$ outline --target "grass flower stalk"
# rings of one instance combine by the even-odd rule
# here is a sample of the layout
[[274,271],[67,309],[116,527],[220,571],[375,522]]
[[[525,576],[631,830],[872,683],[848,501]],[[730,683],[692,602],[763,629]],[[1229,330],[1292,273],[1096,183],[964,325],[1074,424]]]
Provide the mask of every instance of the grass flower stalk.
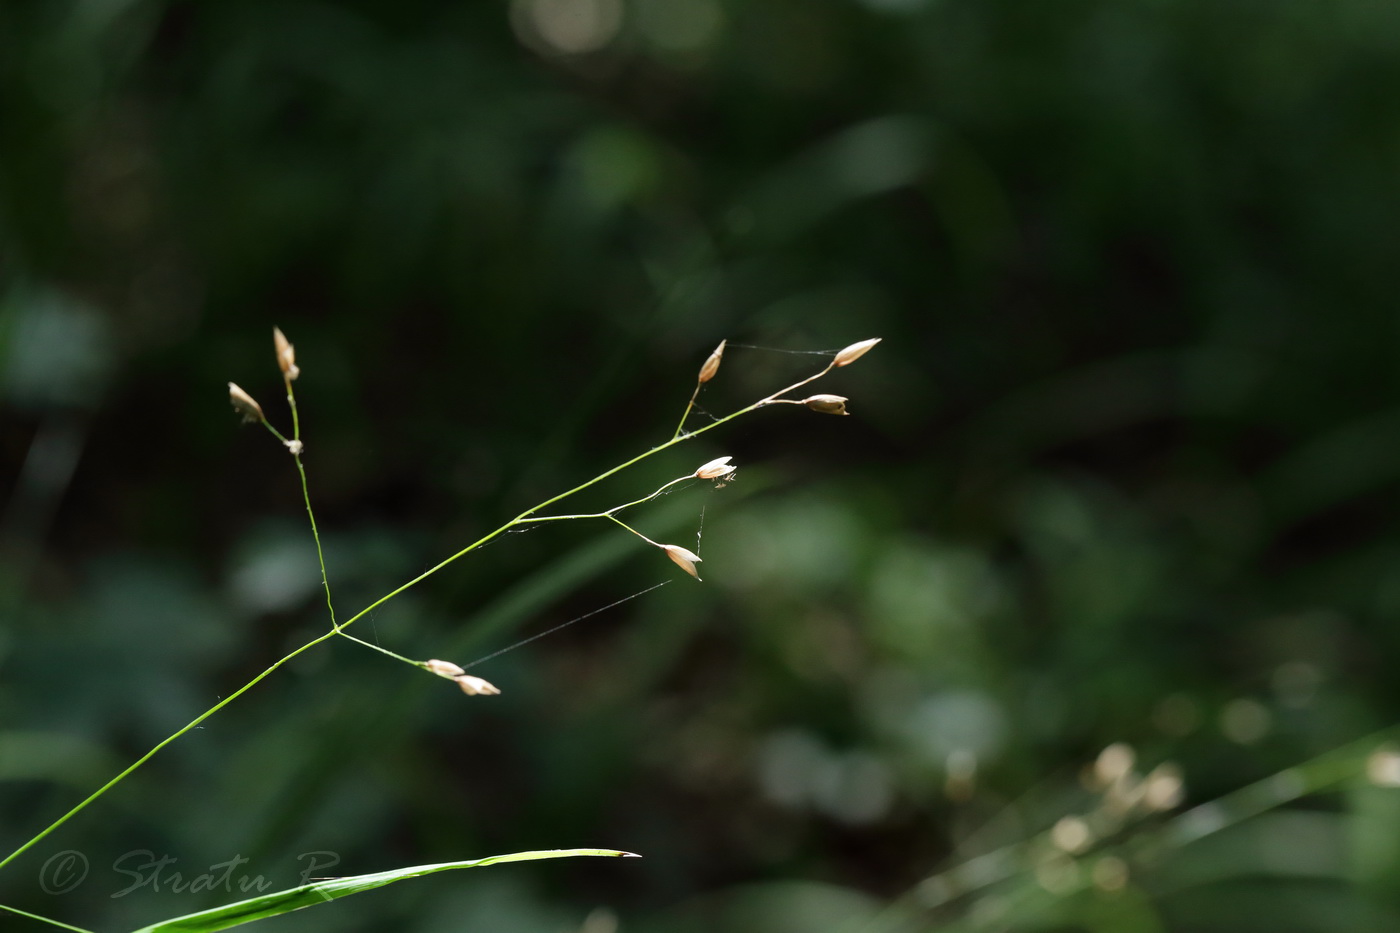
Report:
[[[157,744],[1,860],[1,870],[111,790],[165,748],[225,708],[293,659],[333,638],[342,637],[401,662],[452,680],[468,695],[491,695],[501,692],[484,679],[469,675],[454,663],[440,660],[417,661],[347,633],[346,629],[382,605],[512,529],[528,523],[596,518],[608,519],[661,550],[687,573],[699,580],[695,566],[702,558],[682,546],[655,542],[617,518],[616,513],[653,500],[677,484],[694,479],[724,480],[734,472],[729,456],[710,461],[691,473],[667,482],[648,495],[597,513],[542,515],[537,514],[641,462],[761,408],[778,403],[807,404],[783,396],[851,362],[877,344],[878,338],[854,344],[838,352],[830,363],[819,372],[690,432],[683,429],[700,391],[717,374],[726,344],[723,340],[701,366],[694,391],[672,438],[526,510],[369,604],[343,622],[338,623],[303,458],[304,447],[293,383],[300,375],[294,347],[279,328],[274,328],[274,355],[283,377],[292,423],[291,437],[284,435],[268,419],[260,403],[233,382],[228,383],[230,403],[246,422],[259,422],[290,452],[297,470],[316,552],[331,625],[330,629],[290,651]],[[0,909],[82,933],[82,929],[0,904]]]

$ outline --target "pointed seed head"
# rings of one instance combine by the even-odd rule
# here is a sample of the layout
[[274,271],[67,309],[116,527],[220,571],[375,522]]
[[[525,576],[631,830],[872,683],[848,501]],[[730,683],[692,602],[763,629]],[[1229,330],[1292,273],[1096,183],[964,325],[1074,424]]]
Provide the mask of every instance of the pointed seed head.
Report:
[[835,415],[848,415],[845,405],[847,398],[828,394],[818,394],[803,400],[802,404],[816,412]]
[[722,340],[702,366],[698,378],[698,383],[702,384],[711,380],[718,371],[727,340]]
[[836,354],[833,363],[834,367],[843,367],[853,362],[880,342],[882,338],[872,338],[855,343],[844,348]]
[[695,471],[694,476],[700,479],[715,479],[723,477],[735,471],[736,467],[729,465],[730,456],[725,456],[711,461],[703,465]]
[[464,669],[454,663],[437,659],[431,659],[424,662],[426,669],[439,676],[450,679],[460,676],[464,674]]
[[274,327],[274,343],[279,367],[288,381],[294,381],[299,375],[299,369],[295,363],[295,351],[293,346],[278,327]]
[[676,545],[662,545],[669,558],[694,578],[700,580],[695,564],[703,561],[700,557],[687,549]]
[[245,422],[264,421],[265,417],[260,406],[252,397],[233,382],[229,382],[228,385],[230,401],[235,411],[240,414]]
[[499,695],[501,691],[491,683],[479,677],[463,673],[452,678],[464,693],[471,696],[480,695]]

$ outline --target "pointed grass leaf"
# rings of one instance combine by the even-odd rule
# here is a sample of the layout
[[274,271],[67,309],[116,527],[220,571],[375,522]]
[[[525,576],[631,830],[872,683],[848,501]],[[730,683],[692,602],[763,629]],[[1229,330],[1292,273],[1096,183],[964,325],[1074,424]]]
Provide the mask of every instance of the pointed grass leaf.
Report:
[[368,874],[327,879],[251,898],[231,904],[163,921],[141,928],[132,933],[210,933],[317,905],[403,880],[444,871],[512,862],[574,857],[638,857],[633,853],[608,849],[581,848],[529,851],[464,861],[415,866]]

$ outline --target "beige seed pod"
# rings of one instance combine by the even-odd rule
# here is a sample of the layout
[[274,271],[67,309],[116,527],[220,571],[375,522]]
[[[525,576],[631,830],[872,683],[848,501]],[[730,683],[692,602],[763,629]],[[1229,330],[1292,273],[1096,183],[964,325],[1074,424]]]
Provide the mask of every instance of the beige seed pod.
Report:
[[1094,835],[1088,823],[1079,816],[1069,815],[1058,820],[1051,830],[1050,837],[1055,847],[1071,855],[1079,854],[1087,849],[1094,842]]
[[501,690],[482,678],[463,673],[452,678],[466,695],[499,695]]
[[1133,748],[1125,743],[1118,742],[1109,745],[1102,750],[1093,765],[1094,776],[1100,787],[1105,787],[1128,776],[1132,771],[1136,758]]
[[1178,807],[1184,798],[1185,790],[1183,775],[1179,767],[1172,762],[1165,762],[1153,769],[1144,780],[1142,804],[1149,811],[1166,811]]
[[1366,776],[1373,785],[1390,788],[1400,787],[1400,752],[1392,745],[1382,745],[1373,751],[1366,761]]
[[727,341],[727,339],[722,341],[702,365],[698,378],[698,383],[702,384],[711,380],[718,370]]
[[802,401],[805,406],[816,412],[835,415],[848,415],[845,406],[848,398],[826,394],[821,394],[812,396]]
[[464,674],[464,669],[454,663],[437,659],[431,659],[423,663],[426,669],[442,677],[451,679]]
[[299,377],[299,369],[295,363],[295,351],[293,346],[278,327],[274,327],[274,343],[279,367],[288,381],[293,381]]
[[669,558],[694,578],[700,580],[695,564],[702,562],[701,558],[689,550],[680,546],[667,544],[662,546]]
[[703,465],[695,471],[694,477],[701,479],[717,479],[728,475],[736,470],[735,466],[728,465],[732,457],[726,456],[711,461]]
[[844,348],[836,354],[833,363],[834,367],[843,367],[853,362],[880,342],[882,338],[872,338],[855,343]]
[[228,385],[230,401],[235,411],[240,414],[245,422],[264,421],[265,417],[260,405],[252,397],[233,382],[229,382]]

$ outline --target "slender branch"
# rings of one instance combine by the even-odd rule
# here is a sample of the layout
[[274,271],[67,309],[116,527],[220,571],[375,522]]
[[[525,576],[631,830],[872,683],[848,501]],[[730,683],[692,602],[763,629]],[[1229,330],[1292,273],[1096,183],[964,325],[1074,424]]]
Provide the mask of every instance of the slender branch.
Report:
[[311,502],[306,472],[301,457],[301,448],[299,418],[291,379],[286,379],[287,397],[293,420],[293,443],[284,443],[292,453],[299,475],[306,509],[316,547],[322,582],[333,630],[338,631],[340,627],[337,622],[328,579],[322,544],[319,534]]
[[[277,661],[259,675],[158,744],[105,784],[0,862],[2,868],[66,822],[133,772],[174,740],[182,736],[250,689],[268,675],[294,657],[337,634],[384,603],[515,526],[522,523],[534,513],[589,487],[661,451],[698,435],[757,407],[751,405],[683,437],[674,438],[528,510],[375,601],[332,630],[308,642]],[[264,419],[263,424],[275,435],[285,442],[285,438]]]
[[623,522],[612,515],[607,515],[606,517],[638,537],[652,545],[659,547],[664,547]]
[[774,393],[749,408],[755,408],[781,401],[781,396],[810,383],[820,378],[832,370],[835,366],[835,358],[823,370],[786,388]]
[[[328,606],[332,614],[332,629],[288,653],[255,677],[155,746],[93,793],[0,861],[0,869],[32,847],[132,773],[172,742],[190,731],[256,685],[273,672],[300,654],[337,635],[345,635],[343,630],[381,605],[514,527],[528,521],[549,520],[548,516],[532,519],[535,513],[588,488],[664,450],[700,435],[745,414],[780,400],[781,396],[821,377],[834,368],[834,361],[818,373],[687,434],[680,434],[568,490],[539,503],[439,563],[376,600],[342,623],[336,624],[319,536],[316,530],[305,473],[296,449],[300,442],[299,421],[290,379],[286,380],[294,427],[291,442],[263,417],[260,422],[293,453],[301,479],[309,518],[313,528]],[[606,517],[654,545],[661,546],[607,512],[595,517]],[[352,640],[421,667],[415,662],[359,639]]]
[[338,632],[340,628],[336,620],[336,616],[331,594],[321,540],[319,534],[310,499],[307,477],[300,454],[294,454],[295,464],[299,474],[307,513],[316,547],[319,566],[328,609],[333,630]]
[[676,440],[682,435],[685,423],[698,397],[698,395],[703,383],[697,382],[695,389],[689,401],[673,434],[672,440]]
[[285,446],[288,444],[288,439],[269,422],[264,418],[259,422]]
[[530,517],[523,520],[530,522],[541,522],[574,519],[602,518],[610,517],[615,513],[627,508],[647,502],[658,497],[673,485],[697,478],[692,474],[669,481],[649,495],[614,507],[602,512],[565,515]]
[[691,432],[674,437],[568,490],[546,500],[521,513],[509,521],[376,600],[339,625],[343,630],[381,605],[518,525],[539,519],[532,518],[535,513],[578,493],[662,451],[701,435],[743,415],[780,400],[781,396],[813,381],[831,371],[835,364],[834,360],[819,372]]
[[771,397],[740,409],[701,428],[679,437],[673,438],[618,465],[573,488],[544,501],[518,515],[514,518],[375,601],[342,623],[340,629],[346,628],[386,602],[516,526],[536,519],[531,518],[535,513],[588,488],[666,449],[698,436],[771,401]]
[[400,661],[422,669],[426,669],[423,663],[400,655],[392,651],[338,629],[336,633],[347,639]]
[[93,931],[61,922],[50,918],[28,912],[8,905],[0,904],[0,909],[34,920],[46,923],[59,928],[80,933],[93,933]]
[[9,855],[0,861],[1,869],[81,811],[153,757],[166,746],[190,731],[253,687],[273,672],[303,652],[334,636],[336,632],[332,630],[297,648],[275,662],[244,685],[198,716],[183,727],[156,745],[109,781]]
[[287,392],[287,399],[293,421],[293,438],[300,441],[300,436],[299,415],[295,399],[293,387],[291,378],[284,374],[284,382]]

